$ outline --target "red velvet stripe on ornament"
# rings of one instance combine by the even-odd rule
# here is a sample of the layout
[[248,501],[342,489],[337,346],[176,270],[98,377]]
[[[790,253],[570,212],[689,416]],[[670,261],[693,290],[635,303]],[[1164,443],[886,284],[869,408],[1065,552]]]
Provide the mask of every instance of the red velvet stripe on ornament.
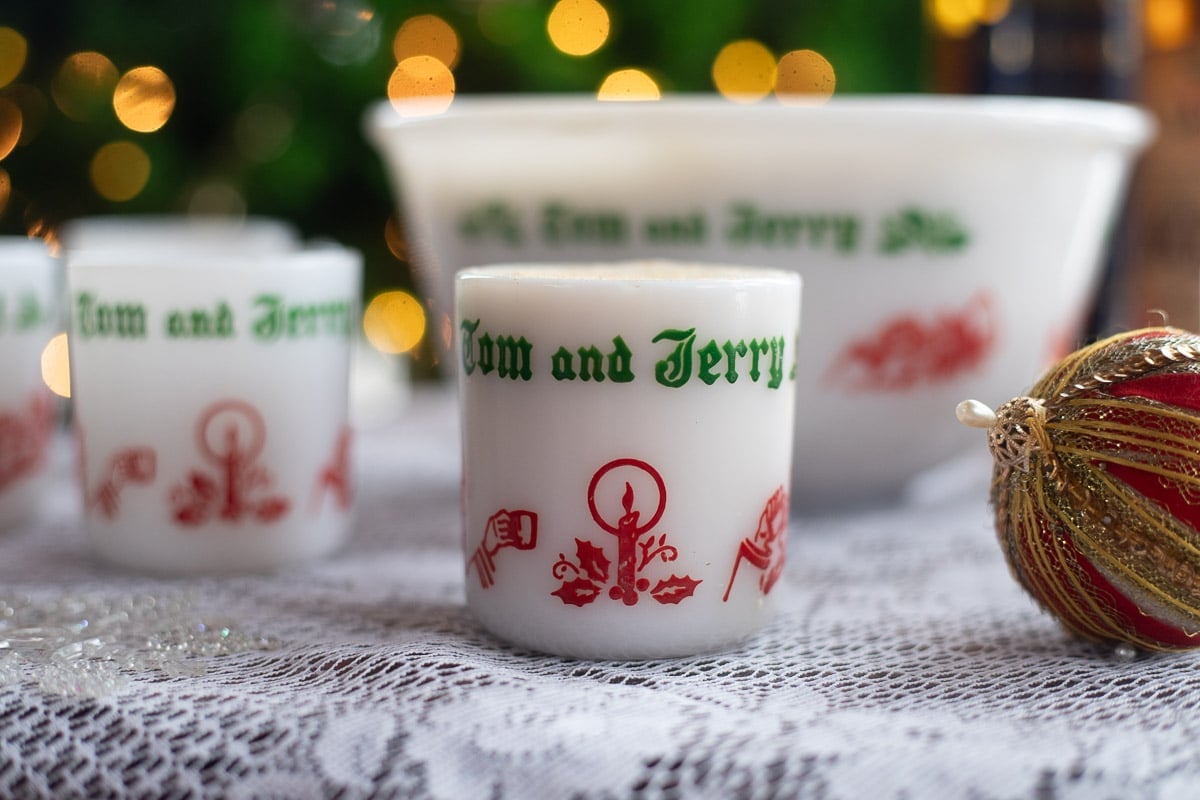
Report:
[[[1068,603],[1049,609],[1069,627],[1092,638],[1134,641],[1144,646],[1160,649],[1189,649],[1200,645],[1200,636],[1191,635],[1148,614],[1133,600],[1115,586],[1080,552],[1068,537],[1056,537],[1055,542],[1044,541],[1048,553],[1060,549],[1064,560],[1058,569],[1074,570],[1085,579],[1082,585],[1087,587],[1088,600],[1101,606],[1097,613],[1079,605]],[[1041,596],[1048,602],[1055,595],[1047,593]],[[1043,537],[1054,536],[1043,527]],[[1102,620],[1106,623],[1102,628],[1095,624]],[[1073,599],[1079,599],[1077,592]]]
[[1073,632],[1091,640],[1127,642],[1152,651],[1200,648],[1200,336],[1173,329],[1150,329],[1117,335],[1068,355],[1033,386],[1029,395],[1015,398],[989,417],[968,403],[959,418],[987,430],[996,465],[993,489],[998,534],[1013,572],[1033,597]]
[[[1157,505],[1172,516],[1200,532],[1200,506],[1183,495],[1177,485],[1165,481],[1153,471],[1124,464],[1105,462],[1109,474]],[[1125,398],[1140,397],[1166,405],[1200,411],[1200,376],[1192,373],[1178,373],[1149,376],[1109,386],[1108,395]],[[1079,554],[1080,566],[1088,571],[1097,590],[1107,590],[1115,600],[1114,611],[1138,635],[1150,638],[1167,647],[1188,648],[1197,646],[1197,638],[1148,615],[1104,578],[1097,569]]]
[[[1177,484],[1171,484],[1152,471],[1123,464],[1105,462],[1108,472],[1197,531],[1200,540],[1200,505],[1184,496],[1180,491]],[[1166,405],[1200,411],[1200,375],[1188,373],[1149,376],[1111,386],[1107,392],[1113,396],[1124,398],[1137,397],[1149,399]]]

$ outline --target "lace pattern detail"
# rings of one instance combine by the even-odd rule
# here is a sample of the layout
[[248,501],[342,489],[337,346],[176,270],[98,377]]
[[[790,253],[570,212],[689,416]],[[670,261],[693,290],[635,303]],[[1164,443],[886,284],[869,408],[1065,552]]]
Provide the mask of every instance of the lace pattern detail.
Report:
[[1200,677],[1195,656],[1144,656],[1125,662],[1108,649],[1072,640],[1027,598],[1009,576],[991,526],[986,453],[927,478],[923,491],[897,506],[793,521],[777,616],[765,631],[738,649],[717,655],[647,662],[585,662],[538,656],[497,643],[475,626],[462,605],[463,565],[459,549],[458,446],[452,397],[420,394],[400,425],[362,437],[360,510],[356,535],[344,553],[317,565],[259,577],[162,581],[98,566],[85,553],[65,445],[59,455],[57,484],[38,521],[0,537],[0,588],[44,604],[65,593],[90,597],[186,596],[248,635],[269,637],[273,646],[201,658],[203,671],[123,668],[124,686],[98,698],[48,690],[0,658],[0,797],[115,797],[652,798],[1170,798],[1191,796],[1200,780]]

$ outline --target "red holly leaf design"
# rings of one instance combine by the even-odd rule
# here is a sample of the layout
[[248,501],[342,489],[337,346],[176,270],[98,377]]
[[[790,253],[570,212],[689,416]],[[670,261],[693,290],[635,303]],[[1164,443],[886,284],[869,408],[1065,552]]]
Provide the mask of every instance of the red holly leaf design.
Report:
[[611,563],[602,549],[588,541],[576,539],[577,548],[576,553],[580,568],[591,580],[606,584],[608,580]]
[[579,578],[571,581],[564,581],[561,587],[550,594],[560,598],[564,604],[574,605],[578,607],[582,607],[591,603],[599,596],[602,587],[584,578]]
[[274,497],[263,501],[258,504],[254,511],[256,518],[260,521],[266,523],[271,523],[276,521],[285,515],[288,511],[290,507],[290,503],[286,498],[280,497]]
[[216,484],[210,477],[192,470],[187,480],[172,491],[170,499],[174,507],[173,516],[177,523],[185,525],[201,525],[209,518],[212,504],[217,494]]
[[673,574],[668,578],[661,580],[650,590],[650,595],[661,604],[676,604],[693,595],[696,588],[702,581],[693,579],[689,576],[677,576]]
[[217,486],[215,481],[209,476],[192,470],[189,476],[190,487],[194,494],[198,500],[207,501],[211,500],[217,496]]

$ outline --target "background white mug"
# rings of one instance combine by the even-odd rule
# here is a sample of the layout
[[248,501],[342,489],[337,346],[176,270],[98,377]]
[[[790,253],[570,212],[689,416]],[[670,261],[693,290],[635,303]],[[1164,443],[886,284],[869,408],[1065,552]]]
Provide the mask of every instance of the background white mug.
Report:
[[42,241],[16,237],[0,237],[0,528],[21,521],[35,509],[44,482],[57,413],[57,402],[42,380],[41,359],[43,350],[57,330],[60,286],[60,267]]
[[351,432],[347,408],[349,357],[358,326],[361,259],[355,252],[328,245],[319,249],[235,257],[161,250],[138,254],[110,250],[70,252],[68,264],[72,389],[79,440],[86,523],[92,543],[102,557],[127,566],[165,572],[225,572],[262,569],[323,555],[337,548],[349,533],[352,507]]

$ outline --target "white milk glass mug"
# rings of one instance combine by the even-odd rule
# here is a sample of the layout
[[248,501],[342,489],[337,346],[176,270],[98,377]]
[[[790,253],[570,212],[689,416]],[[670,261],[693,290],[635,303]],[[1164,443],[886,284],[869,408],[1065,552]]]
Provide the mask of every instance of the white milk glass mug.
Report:
[[358,328],[361,258],[355,251],[328,246],[313,250],[217,257],[197,251],[73,251],[68,258],[71,374],[87,532],[94,548],[102,558],[127,567],[167,573],[218,573],[260,570],[323,556],[338,548],[350,533],[353,503],[352,432],[348,417],[349,354]]
[[467,603],[483,626],[499,637],[535,650],[582,658],[643,658],[688,655],[727,647],[751,635],[765,623],[785,560],[794,398],[793,368],[799,323],[800,279],[794,272],[656,261],[593,265],[501,265],[461,270],[456,279],[456,324],[463,455],[463,526]]
[[43,350],[57,330],[57,314],[60,285],[58,264],[42,241],[16,237],[0,237],[0,528],[8,527],[27,518],[35,509],[47,479],[47,470],[57,411],[56,401],[42,379],[41,358]]

